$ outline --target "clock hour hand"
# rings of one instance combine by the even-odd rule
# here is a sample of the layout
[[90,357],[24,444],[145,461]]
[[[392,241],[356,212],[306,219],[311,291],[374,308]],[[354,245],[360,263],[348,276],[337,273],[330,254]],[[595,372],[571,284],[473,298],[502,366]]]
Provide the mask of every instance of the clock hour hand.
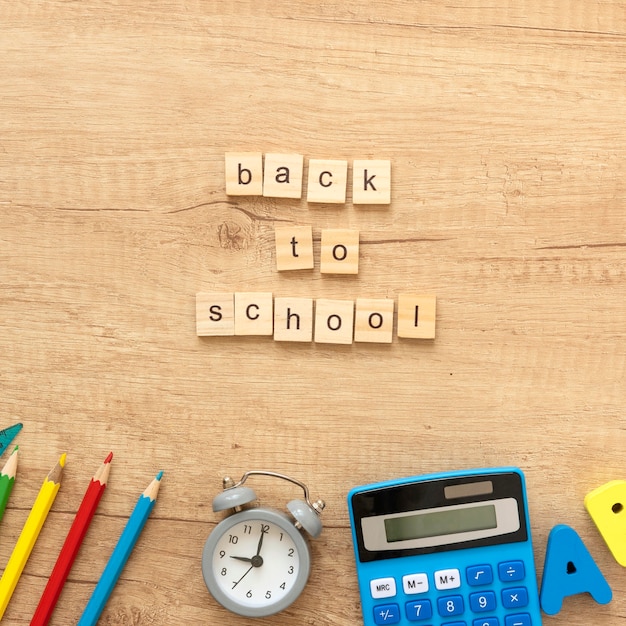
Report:
[[231,554],[230,558],[241,561],[247,562],[251,562],[252,560],[252,558],[237,556],[232,556]]

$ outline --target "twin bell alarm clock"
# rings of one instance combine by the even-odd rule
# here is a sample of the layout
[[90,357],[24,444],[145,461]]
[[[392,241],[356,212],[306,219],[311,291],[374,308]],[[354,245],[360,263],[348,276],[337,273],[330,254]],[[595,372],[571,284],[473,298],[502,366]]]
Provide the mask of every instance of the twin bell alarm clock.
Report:
[[[291,605],[301,594],[308,580],[311,560],[309,548],[301,529],[316,539],[322,531],[320,516],[325,504],[322,500],[311,502],[306,485],[288,476],[268,471],[247,471],[236,484],[229,478],[224,479],[224,490],[213,499],[213,512],[230,511],[229,515],[218,524],[208,537],[202,555],[202,573],[209,592],[224,607],[237,614],[249,617],[263,617],[275,614]],[[288,501],[286,507],[289,513],[262,506],[245,507],[257,499],[256,492],[243,484],[252,476],[272,477],[290,482],[302,488],[305,498]]]

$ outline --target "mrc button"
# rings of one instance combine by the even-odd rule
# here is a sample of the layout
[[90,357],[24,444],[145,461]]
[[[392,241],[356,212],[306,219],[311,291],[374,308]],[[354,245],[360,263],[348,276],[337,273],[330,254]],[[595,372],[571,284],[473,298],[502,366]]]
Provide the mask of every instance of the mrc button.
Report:
[[370,583],[370,591],[372,598],[376,599],[392,597],[396,595],[396,583],[394,577],[387,577],[371,580]]

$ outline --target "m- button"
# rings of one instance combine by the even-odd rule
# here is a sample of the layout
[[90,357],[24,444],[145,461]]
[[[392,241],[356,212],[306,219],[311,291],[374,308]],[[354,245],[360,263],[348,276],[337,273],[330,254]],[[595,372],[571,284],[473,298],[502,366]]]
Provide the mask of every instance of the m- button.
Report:
[[439,590],[444,590],[458,588],[461,584],[461,577],[458,569],[454,568],[454,569],[439,570],[434,573],[435,587]]
[[417,573],[403,576],[402,580],[404,593],[410,595],[424,593],[428,592],[429,588],[427,573]]
[[371,580],[370,583],[370,591],[372,598],[376,599],[392,597],[396,595],[396,583],[394,577],[387,577]]

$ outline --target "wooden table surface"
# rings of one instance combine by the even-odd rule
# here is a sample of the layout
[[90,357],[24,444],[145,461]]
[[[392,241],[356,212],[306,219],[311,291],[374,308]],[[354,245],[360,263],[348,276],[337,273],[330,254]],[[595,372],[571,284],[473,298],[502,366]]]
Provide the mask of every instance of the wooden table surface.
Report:
[[[75,625],[141,491],[161,468],[165,472],[158,502],[99,623],[109,625],[300,624],[346,626],[362,623],[345,495],[352,486],[443,470],[516,465],[526,473],[538,576],[543,568],[547,537],[554,524],[566,523],[578,531],[614,590],[613,602],[600,607],[587,594],[568,598],[558,616],[544,618],[545,625],[613,625],[626,622],[626,575],[608,551],[582,504],[586,493],[610,480],[625,479],[626,345],[626,5],[615,0],[487,2],[467,6],[431,0],[238,2],[144,1],[82,2],[17,0],[0,6],[0,392],[1,428],[23,421],[17,482],[1,526],[0,567],[4,567],[42,481],[63,451],[68,455],[61,489],[4,617],[7,625],[28,625],[89,480],[108,452],[114,451],[111,479],[50,623]],[[240,476],[249,468],[284,472],[307,483],[327,504],[322,535],[312,543],[313,569],[304,594],[287,611],[262,621],[238,617],[220,608],[207,592],[199,569],[204,542],[221,517],[210,508],[224,475]],[[350,299],[430,292],[438,296],[436,340],[397,339],[390,344],[281,343],[269,337],[196,337],[195,294],[199,292],[271,291],[274,295]],[[226,196],[223,157],[228,151],[288,152],[323,159],[388,159],[392,165],[391,205],[368,207],[353,205],[350,187],[345,205],[314,205],[302,200]],[[360,230],[360,270],[357,276],[323,276],[318,269],[320,232],[333,227]],[[313,226],[315,270],[277,273],[273,229],[289,223]],[[259,479],[254,485],[262,503],[280,508],[298,491]]]

